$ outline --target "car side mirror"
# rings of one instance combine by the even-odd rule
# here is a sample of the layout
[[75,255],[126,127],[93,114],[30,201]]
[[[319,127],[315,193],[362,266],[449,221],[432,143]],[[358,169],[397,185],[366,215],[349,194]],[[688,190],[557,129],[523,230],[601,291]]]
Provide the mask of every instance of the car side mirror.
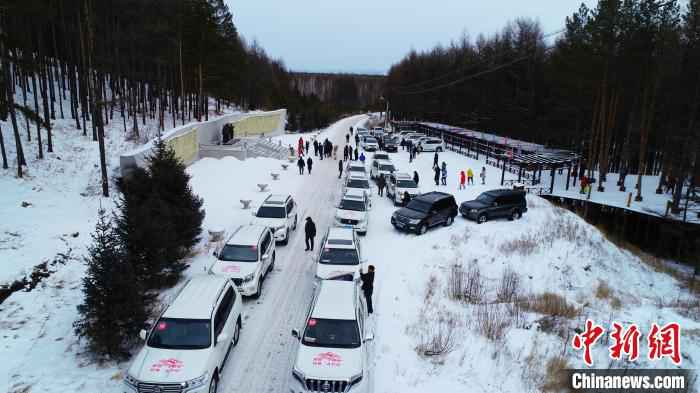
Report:
[[144,323],[143,327],[139,332],[139,336],[141,340],[145,341],[147,337],[148,333],[149,329],[150,331],[151,325],[148,323]]
[[300,334],[298,330],[296,329],[292,329],[291,332],[291,334],[294,338],[299,339],[300,339]]
[[215,250],[212,253],[213,256],[217,258],[219,257],[219,252]]
[[217,338],[217,344],[219,343],[228,341],[229,337],[230,336],[226,333],[223,333],[223,332],[219,334]]
[[368,333],[365,337],[363,341],[364,343],[369,342],[374,340],[374,335],[372,333]]

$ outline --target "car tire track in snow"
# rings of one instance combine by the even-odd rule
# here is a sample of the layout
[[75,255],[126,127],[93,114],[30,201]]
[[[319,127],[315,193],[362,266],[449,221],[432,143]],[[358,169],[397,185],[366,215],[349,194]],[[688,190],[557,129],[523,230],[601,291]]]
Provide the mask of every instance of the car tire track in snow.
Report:
[[[304,228],[306,217],[312,217],[317,226],[316,248],[331,223],[335,209],[334,204],[340,191],[338,175],[338,162],[330,158],[322,161],[313,156],[314,163],[312,175],[298,175],[300,180],[295,197],[304,214],[299,216],[297,230],[293,232],[288,245],[277,248],[276,269],[265,279],[262,296],[256,301],[244,300],[244,320],[239,343],[233,350],[228,362],[220,374],[219,392],[232,393],[278,392],[288,391],[288,384],[295,356],[296,346],[291,335],[291,329],[301,327],[314,290],[314,277],[312,257],[314,253],[305,251]],[[354,126],[364,116],[356,116],[338,121],[319,137],[322,141],[325,137],[342,146],[345,134],[350,126]]]

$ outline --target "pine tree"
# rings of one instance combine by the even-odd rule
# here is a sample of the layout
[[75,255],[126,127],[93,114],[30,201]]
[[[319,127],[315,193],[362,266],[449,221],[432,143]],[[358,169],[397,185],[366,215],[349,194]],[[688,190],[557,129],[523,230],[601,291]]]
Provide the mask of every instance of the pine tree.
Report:
[[152,192],[161,196],[162,200],[170,207],[173,215],[173,225],[177,238],[177,247],[181,254],[178,259],[184,257],[199,240],[202,229],[202,223],[205,213],[202,207],[203,203],[202,199],[195,195],[189,185],[190,177],[183,162],[177,158],[174,151],[161,139],[157,139],[154,154],[148,160],[148,168],[151,178]]
[[88,255],[85,259],[88,266],[87,272],[83,280],[84,301],[78,308],[80,319],[74,323],[75,332],[79,337],[88,339],[88,346],[94,353],[113,359],[123,359],[129,356],[127,350],[145,321],[146,313],[142,299],[142,291],[131,266],[126,259],[118,237],[112,222],[101,208],[95,231],[92,236],[93,243],[88,249]]

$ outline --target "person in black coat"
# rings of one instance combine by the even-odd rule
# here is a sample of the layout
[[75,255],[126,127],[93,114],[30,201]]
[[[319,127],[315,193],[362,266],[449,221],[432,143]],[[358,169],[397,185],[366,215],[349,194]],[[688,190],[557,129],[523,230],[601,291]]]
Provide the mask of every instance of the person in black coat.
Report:
[[408,205],[408,204],[410,201],[410,194],[407,192],[409,191],[404,191],[403,197],[402,198],[402,202],[404,206]]
[[362,284],[361,288],[364,294],[366,300],[367,306],[368,314],[372,314],[373,312],[372,298],[373,290],[373,285],[375,273],[375,268],[373,265],[369,265],[367,273],[360,272]]
[[440,176],[441,170],[440,172],[440,167],[437,165],[436,164],[433,168],[433,169],[435,173],[434,178],[435,184],[436,186],[439,185]]
[[438,165],[439,157],[437,150],[434,155],[434,166],[437,166]]
[[383,196],[383,191],[386,185],[386,180],[384,175],[382,173],[377,180],[378,190],[378,194],[379,196]]
[[354,160],[357,161],[358,159],[359,151],[359,147],[356,147],[354,150]]
[[311,175],[313,162],[311,157],[308,157],[307,162],[308,174]]
[[318,156],[318,141],[314,140],[313,145],[314,151],[314,155],[317,156]]
[[307,141],[309,140],[305,141],[305,154],[308,155],[309,151],[309,141]]
[[417,172],[418,171],[414,171],[413,179],[416,184],[417,187],[419,183],[419,176]]
[[343,169],[343,165],[344,161],[340,159],[338,167],[339,171],[339,175],[338,178],[340,179],[342,176]]
[[305,163],[303,157],[299,157],[297,164],[299,168],[299,172],[301,176],[302,175],[304,174]]
[[316,235],[316,227],[314,222],[312,221],[311,217],[307,217],[305,225],[305,239],[306,247],[305,251],[309,251],[309,250],[313,251],[314,245],[314,239]]

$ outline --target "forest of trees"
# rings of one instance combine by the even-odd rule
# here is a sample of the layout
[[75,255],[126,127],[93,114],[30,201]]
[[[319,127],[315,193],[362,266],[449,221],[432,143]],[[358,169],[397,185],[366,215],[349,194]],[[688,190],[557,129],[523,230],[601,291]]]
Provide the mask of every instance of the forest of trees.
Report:
[[[11,121],[18,162],[26,163],[22,143],[37,143],[40,160],[44,151],[53,152],[52,120],[59,118],[74,120],[75,127],[98,142],[102,158],[103,192],[107,196],[108,182],[105,161],[104,126],[113,121],[119,122],[128,136],[136,138],[147,119],[158,121],[161,130],[194,120],[207,120],[211,109],[220,110],[225,105],[236,105],[244,109],[288,108],[296,129],[311,129],[323,127],[337,114],[332,106],[312,97],[303,97],[291,87],[288,72],[282,62],[270,59],[256,43],[247,44],[236,30],[231,13],[223,0],[6,0],[0,6],[0,119]],[[3,167],[8,168],[4,145],[11,140],[0,132]],[[22,177],[22,165],[17,165],[17,175]],[[19,135],[23,124],[27,136]]]
[[682,179],[693,170],[696,174],[699,143],[698,106],[700,102],[700,0],[690,0],[687,5],[676,0],[600,0],[594,10],[583,5],[566,20],[560,31],[544,32],[536,22],[522,18],[509,24],[500,33],[490,37],[478,36],[473,42],[466,36],[447,47],[440,46],[422,53],[412,52],[389,70],[387,91],[394,119],[431,120],[577,151],[582,154],[585,168],[599,170],[601,178],[613,170],[625,173],[650,172],[653,168]]

